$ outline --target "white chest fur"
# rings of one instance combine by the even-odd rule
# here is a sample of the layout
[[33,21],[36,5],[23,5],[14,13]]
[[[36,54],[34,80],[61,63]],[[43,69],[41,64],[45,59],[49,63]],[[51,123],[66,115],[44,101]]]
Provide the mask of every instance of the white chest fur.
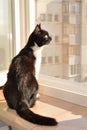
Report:
[[38,47],[36,43],[34,47],[32,47],[32,48],[34,52],[35,58],[36,56],[35,67],[35,76],[38,81],[38,77],[40,69],[41,61],[42,51],[44,47],[45,46],[39,47]]

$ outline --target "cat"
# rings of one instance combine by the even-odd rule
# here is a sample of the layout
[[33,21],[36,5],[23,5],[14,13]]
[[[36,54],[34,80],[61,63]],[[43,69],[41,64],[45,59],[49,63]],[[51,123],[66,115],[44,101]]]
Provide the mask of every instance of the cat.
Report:
[[42,29],[40,24],[37,24],[34,30],[30,35],[28,39],[27,43],[23,49],[19,52],[19,54],[14,57],[11,62],[7,76],[7,80],[3,87],[3,93],[6,100],[8,106],[12,109],[16,110],[17,114],[24,119],[35,124],[41,125],[45,125],[52,126],[59,124],[58,123],[56,120],[56,119],[48,117],[42,116],[33,112],[28,108],[30,108],[34,106],[37,98],[36,97],[36,96],[38,92],[39,86],[37,80],[37,78],[35,74],[35,65],[36,59],[35,55],[38,54],[37,52],[39,48],[44,48],[42,47],[50,43],[51,39],[48,32],[47,31]]

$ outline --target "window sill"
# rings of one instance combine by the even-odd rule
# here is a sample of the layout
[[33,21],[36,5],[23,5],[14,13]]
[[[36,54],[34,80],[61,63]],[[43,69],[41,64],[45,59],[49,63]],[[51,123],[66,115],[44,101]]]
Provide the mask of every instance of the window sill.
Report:
[[52,96],[52,97],[61,99],[67,101],[83,106],[87,107],[87,85],[82,83],[79,83],[75,82],[62,79],[52,77],[44,75],[40,75],[39,78],[40,89],[40,93],[50,96]]
[[[51,96],[55,98],[57,98],[67,101],[83,106],[87,107],[87,85],[82,83],[79,83],[75,82],[62,79],[56,78],[49,76],[43,75],[39,75],[40,92],[40,93],[50,96]],[[5,72],[0,73],[0,86],[4,84],[6,82],[7,74],[6,75],[7,71],[3,71]]]

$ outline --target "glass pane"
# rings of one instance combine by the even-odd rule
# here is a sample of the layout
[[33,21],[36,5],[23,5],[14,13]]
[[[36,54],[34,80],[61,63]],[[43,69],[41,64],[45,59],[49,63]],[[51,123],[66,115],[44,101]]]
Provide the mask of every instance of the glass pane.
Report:
[[11,16],[11,0],[0,0],[0,72],[6,70],[8,67],[11,59],[12,53],[12,31]]
[[36,8],[35,12],[36,14],[35,22],[37,23],[41,23],[43,28],[47,30],[49,30],[48,31],[52,37],[52,41],[50,45],[47,47],[45,47],[42,53],[42,62],[41,69],[40,73],[43,74],[55,77],[71,80],[79,82],[84,81],[82,82],[87,82],[87,1],[81,0],[35,0],[36,4]]

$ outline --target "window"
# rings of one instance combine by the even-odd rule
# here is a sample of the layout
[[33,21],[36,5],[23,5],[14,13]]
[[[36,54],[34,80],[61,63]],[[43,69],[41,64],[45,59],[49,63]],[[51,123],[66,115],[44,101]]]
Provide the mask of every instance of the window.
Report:
[[76,17],[76,24],[81,24],[81,17],[82,16],[78,15]]
[[56,13],[54,16],[54,21],[57,22],[59,21],[58,15]]
[[71,45],[75,45],[76,44],[75,39],[75,35],[71,34],[69,37],[69,44]]
[[4,83],[6,79],[6,74],[9,67],[9,65],[13,56],[14,53],[13,48],[14,44],[13,40],[12,25],[12,9],[11,4],[12,6],[12,1],[10,0],[0,0],[0,87],[3,83],[4,85]]
[[70,25],[68,24],[64,24],[63,27],[63,33],[64,35],[68,35],[70,32]]
[[48,14],[47,17],[47,21],[50,22],[52,21],[52,14]]
[[[83,64],[87,65],[87,61],[84,60],[84,55],[86,55],[84,52],[84,48],[87,47],[87,39],[85,35],[86,34],[87,26],[87,23],[85,23],[86,25],[84,25],[84,22],[86,19],[85,14],[81,12],[84,10],[84,4],[86,4],[86,2],[84,1],[76,1],[78,0],[71,1],[67,0],[69,1],[60,2],[53,0],[48,0],[44,2],[44,6],[43,4],[43,0],[38,0],[34,2],[38,3],[36,4],[36,14],[38,14],[35,19],[36,19],[35,23],[39,22],[37,20],[40,15],[41,14],[45,14],[47,18],[47,22],[46,20],[45,23],[42,23],[43,25],[53,37],[53,40],[51,46],[47,47],[45,51],[51,56],[47,56],[48,62],[54,70],[55,72],[56,66],[58,70],[62,70],[61,71],[59,74],[57,70],[55,75],[61,75],[58,77],[62,78],[63,77],[67,77],[68,74],[69,76],[69,71],[66,72],[65,67],[68,71],[69,62],[72,64],[73,61],[74,66],[75,67],[71,66],[71,74],[76,74],[79,69],[76,68],[81,65],[80,69],[82,69],[81,74],[80,72],[80,77],[79,79],[77,74],[77,82],[81,81],[86,77],[87,73],[86,70],[83,75],[83,71],[84,69]],[[61,65],[58,64],[58,67],[56,63],[59,63],[59,58],[60,56]],[[47,74],[47,70],[45,66],[44,74],[46,70],[46,76]],[[73,76],[73,81],[75,80],[76,82],[76,77]],[[62,19],[61,20],[61,22],[58,22],[58,18]],[[77,60],[79,59],[79,61],[78,66],[76,61]],[[71,56],[74,56],[71,61],[70,55]],[[41,4],[43,8],[39,8]],[[53,76],[50,72],[50,75],[48,76]],[[85,31],[84,29],[84,26],[85,26]],[[59,42],[61,44],[57,44]],[[44,58],[44,54],[43,52],[43,56]],[[43,67],[40,68],[43,69]],[[70,79],[70,78],[71,77],[67,78]],[[54,65],[52,64],[55,63]],[[80,21],[84,21],[82,22]],[[56,47],[56,43],[57,45]],[[51,49],[51,53],[50,51]],[[77,58],[78,56],[79,58]],[[48,23],[49,22],[51,23]],[[75,71],[72,71],[73,70]]]
[[69,6],[68,2],[63,2],[63,13],[69,13]]
[[46,19],[46,15],[44,14],[40,14],[40,19],[41,21],[45,21]]
[[[27,22],[27,24],[25,24],[27,31],[29,28],[27,27],[30,27],[30,31],[33,30],[34,26],[38,23],[41,23],[43,28],[48,30],[48,32],[52,35],[53,39],[51,43],[48,47],[44,48],[42,56],[42,62],[40,74],[40,88],[41,86],[43,91],[42,93],[65,100],[85,106],[87,106],[87,102],[86,104],[87,98],[87,84],[86,86],[87,78],[87,62],[86,58],[87,50],[87,38],[86,34],[87,30],[87,25],[85,17],[84,9],[84,5],[86,4],[86,1],[76,0],[66,0],[62,1],[56,0],[30,0],[25,2],[25,3],[29,2],[29,4],[26,4],[26,8],[27,7],[25,12],[26,16],[23,18],[26,18]],[[76,45],[80,46],[78,48],[82,49],[80,50],[79,51],[79,55],[69,55],[69,46],[71,45]],[[79,29],[74,28],[74,34],[72,34],[70,29],[71,23],[75,26],[79,25]],[[63,21],[63,20],[68,21],[64,17],[65,15],[69,16],[69,22],[68,23]],[[57,37],[56,37],[56,41],[54,36],[59,36],[58,37],[60,44],[56,45]],[[76,43],[76,35],[78,35],[77,39],[81,38],[79,42],[79,44]],[[80,15],[79,19],[82,21],[78,20],[77,22],[76,17],[78,15]],[[74,18],[71,22],[70,20],[71,15]],[[81,82],[85,80],[84,84],[79,82]],[[29,15],[30,12],[30,19],[28,19]],[[75,48],[75,54],[78,54],[76,53],[76,49]],[[25,1],[21,1],[19,2],[23,2]],[[72,37],[71,39],[71,35],[73,35]],[[30,7],[27,6],[30,5]],[[73,66],[73,67],[70,66],[74,65]],[[69,7],[72,6],[74,7]],[[73,82],[70,81],[72,80]]]
[[78,64],[74,65],[70,65],[70,73],[72,76],[76,75],[74,76],[78,75],[80,71],[78,70],[80,69]]
[[[0,71],[5,69],[6,67],[6,62],[5,64],[6,57],[5,56],[6,54],[4,53],[6,53],[4,49],[5,48],[0,48]],[[4,60],[3,61],[3,59],[4,59]]]
[[75,37],[75,43],[80,44],[81,42],[81,37],[78,33]]
[[82,13],[81,12],[81,1],[79,1],[75,3],[75,12],[78,14]]
[[48,59],[48,64],[52,64],[52,56],[49,56]]
[[79,55],[80,53],[80,47],[76,45],[72,45],[74,46],[69,46],[69,55]]
[[69,23],[69,16],[68,15],[64,15],[63,18],[63,22],[65,23]]
[[72,13],[78,14],[81,13],[81,4],[79,0],[78,2],[76,1],[74,2],[70,2],[69,5],[69,12]]
[[71,13],[75,13],[75,3],[70,3],[69,6],[69,12]]
[[42,61],[41,62],[42,64],[46,64],[46,57],[42,57]]
[[[52,96],[76,103],[82,105],[87,106],[87,103],[84,101],[87,101],[87,57],[86,59],[87,53],[87,26],[86,17],[85,13],[83,13],[85,10],[84,5],[86,5],[86,1],[82,1],[78,0],[80,4],[78,4],[77,0],[72,1],[66,0],[64,0],[64,2],[57,0],[34,0],[28,1],[24,2],[26,1],[19,1],[23,4],[24,10],[26,6],[26,10],[22,13],[20,8],[21,17],[22,21],[21,19],[20,25],[21,23],[24,29],[19,28],[24,35],[20,38],[26,37],[26,33],[29,37],[29,32],[31,32],[37,23],[41,23],[41,24],[43,28],[48,30],[48,32],[52,35],[53,39],[50,45],[43,49],[42,58],[42,62],[40,74],[41,87],[44,87],[43,92],[51,96]],[[12,48],[13,44],[9,44],[13,42],[10,42],[6,49],[9,50],[10,54],[5,56],[8,56],[9,61],[10,61],[12,53]],[[0,56],[6,53],[8,53],[4,49],[0,43]],[[10,36],[6,35],[6,39],[8,37],[12,40],[13,36],[11,31],[8,35]],[[1,62],[1,67],[3,67],[1,70],[4,70],[3,64],[5,65],[4,61],[2,64]],[[10,13],[13,11],[10,11],[7,16],[11,15]],[[60,44],[55,45],[59,40]],[[7,19],[6,24],[9,23],[9,19],[8,21]],[[78,22],[77,20],[77,16],[79,16]],[[3,26],[0,26],[1,31]],[[17,2],[19,2],[17,0],[13,0]],[[0,9],[2,5],[0,3]],[[18,37],[19,39],[20,37],[20,33]],[[14,14],[17,15],[19,18],[18,14]],[[68,15],[69,17],[69,22],[68,19]],[[6,15],[8,11],[6,11]],[[0,21],[1,25],[2,21]],[[79,99],[78,97],[80,97],[80,101]],[[13,28],[8,27],[11,29]],[[70,94],[71,92],[72,96]],[[66,14],[66,19],[65,17]],[[70,81],[72,80],[73,82]]]
[[13,54],[12,52],[13,48],[11,47],[13,47],[12,36],[12,15],[11,11],[12,13],[11,8],[11,0],[0,0],[0,71],[4,71],[7,70],[11,60]]

